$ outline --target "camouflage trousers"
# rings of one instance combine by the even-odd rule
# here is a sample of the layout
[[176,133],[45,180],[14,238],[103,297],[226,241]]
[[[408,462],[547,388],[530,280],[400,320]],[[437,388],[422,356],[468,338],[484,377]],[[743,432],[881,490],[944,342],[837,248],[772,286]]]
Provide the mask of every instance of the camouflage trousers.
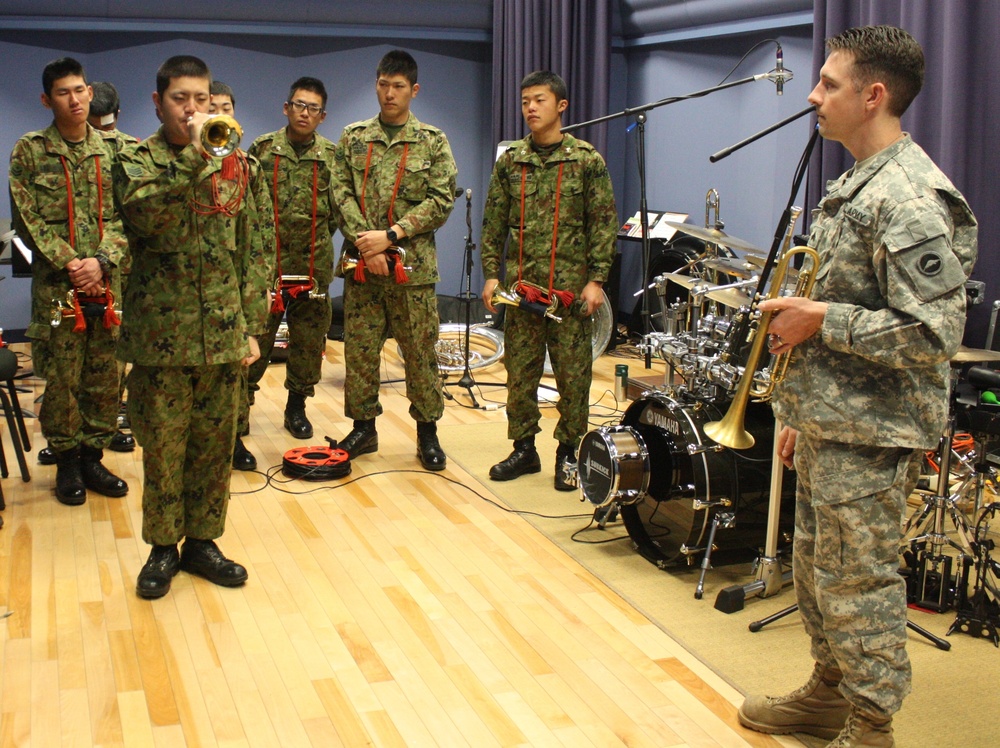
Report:
[[808,438],[799,433],[795,453],[797,485],[793,564],[794,585],[800,612],[811,640],[813,658],[823,665],[840,667],[844,675],[840,688],[848,702],[866,711],[888,716],[898,711],[911,686],[911,668],[906,652],[906,594],[904,581],[898,572],[901,529],[907,498],[917,483],[921,453],[909,449],[848,445]]
[[537,400],[537,390],[544,371],[545,356],[548,351],[559,394],[557,409],[560,415],[554,434],[558,442],[576,445],[587,431],[588,425],[590,387],[592,380],[592,330],[590,317],[584,316],[579,303],[574,303],[571,313],[565,313],[561,322],[538,316],[514,307],[508,307],[505,318],[505,346],[504,360],[508,383],[508,438],[515,440],[526,438],[541,431],[539,424],[541,414]]
[[240,361],[220,365],[180,367],[156,367],[133,365],[130,377],[130,418],[134,436],[143,448],[144,487],[142,537],[148,543],[156,545],[175,544],[185,537],[214,540],[223,534],[229,498],[229,488],[238,403]]
[[[288,354],[285,376],[285,389],[309,397],[314,396],[316,384],[320,381],[322,369],[322,358],[331,321],[331,304],[329,298],[309,299],[304,296],[297,299],[290,299],[283,314],[288,326]],[[249,429],[249,410],[270,361],[278,328],[283,318],[282,313],[269,315],[267,331],[257,339],[260,350],[260,358],[249,367],[241,387],[241,404],[238,425],[238,434],[245,435]]]
[[382,349],[389,335],[394,337],[402,351],[405,369],[406,394],[410,402],[409,414],[416,421],[429,422],[438,420],[443,413],[442,385],[435,349],[439,333],[439,320],[434,285],[405,286],[370,274],[365,283],[359,283],[350,278],[345,279],[344,305],[345,309],[344,342],[346,368],[345,387],[345,415],[353,420],[372,420],[383,412],[378,397],[380,382],[380,358]]
[[47,380],[39,416],[42,432],[53,452],[62,452],[80,445],[100,449],[107,447],[117,428],[119,375],[115,354],[116,343],[113,331],[103,327],[102,318],[86,318],[86,331],[74,333],[71,318],[51,329],[49,340],[33,340],[32,350],[37,372]]

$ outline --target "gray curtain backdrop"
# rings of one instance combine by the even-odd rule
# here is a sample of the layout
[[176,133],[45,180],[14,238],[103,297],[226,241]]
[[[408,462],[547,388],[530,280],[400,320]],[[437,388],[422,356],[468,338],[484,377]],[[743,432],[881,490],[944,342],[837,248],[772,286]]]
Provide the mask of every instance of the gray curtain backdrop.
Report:
[[[1000,88],[995,81],[1000,65],[1000,46],[997,42],[997,30],[1000,26],[1000,2],[976,0],[814,0],[814,39],[813,86],[826,55],[824,40],[854,26],[889,24],[908,30],[923,47],[925,58],[925,81],[923,89],[902,118],[903,127],[922,146],[968,200],[980,224],[979,259],[973,277],[986,283],[986,302],[970,309],[964,344],[976,347],[984,346],[992,301],[1000,297],[1000,269],[996,249],[1000,235],[1000,182],[997,178],[997,123],[1000,116]],[[814,155],[809,174],[807,204],[814,208],[822,194],[827,180],[837,177],[854,163],[849,153],[840,144],[823,142]]]
[[[520,107],[520,80],[534,70],[549,69],[566,79],[569,93],[569,107],[563,115],[563,124],[567,125],[609,114],[609,107],[612,0],[495,0],[493,12],[493,105],[492,128],[494,143],[521,138],[526,133]],[[590,142],[607,158],[607,125],[603,124],[575,131],[573,135]]]

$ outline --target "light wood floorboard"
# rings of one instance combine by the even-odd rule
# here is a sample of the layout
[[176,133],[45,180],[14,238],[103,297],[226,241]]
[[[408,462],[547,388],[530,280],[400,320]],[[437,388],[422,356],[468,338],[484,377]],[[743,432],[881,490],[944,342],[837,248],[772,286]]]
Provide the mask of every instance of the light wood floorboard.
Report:
[[[31,483],[20,482],[5,426],[3,436],[12,475],[2,483],[8,504],[0,537],[0,612],[12,612],[0,625],[0,746],[366,746],[621,746],[799,746],[795,740],[753,734],[738,728],[734,710],[743,697],[524,520],[481,498],[490,492],[453,459],[440,475],[422,471],[415,455],[415,436],[401,382],[382,387],[385,415],[378,420],[380,451],[356,460],[351,477],[330,483],[268,479],[261,473],[234,473],[224,552],[248,566],[251,581],[242,589],[222,589],[181,572],[167,597],[151,603],[134,595],[135,578],[149,551],[141,537],[141,453],[106,453],[105,464],[130,484],[129,496],[114,500],[91,494],[85,507],[62,507],[53,496],[55,468],[37,465],[34,454],[45,444],[32,418]],[[317,436],[299,443],[283,430],[283,366],[270,367],[253,411],[249,446],[265,471],[292,448],[342,437],[351,426],[342,413],[343,348],[331,341],[317,394],[307,405]],[[470,409],[466,390],[452,385],[440,429],[504,419],[503,409]],[[592,398],[608,411],[615,359],[604,356],[596,362]],[[384,357],[383,379],[401,378],[402,370],[391,342]],[[26,378],[22,406],[35,409],[44,383]],[[502,364],[473,372],[480,381],[504,381]],[[475,391],[480,403],[503,403],[503,387]],[[587,511],[568,498],[567,514]],[[505,456],[509,443],[497,443],[497,459]],[[543,408],[544,418],[558,417],[554,407]]]

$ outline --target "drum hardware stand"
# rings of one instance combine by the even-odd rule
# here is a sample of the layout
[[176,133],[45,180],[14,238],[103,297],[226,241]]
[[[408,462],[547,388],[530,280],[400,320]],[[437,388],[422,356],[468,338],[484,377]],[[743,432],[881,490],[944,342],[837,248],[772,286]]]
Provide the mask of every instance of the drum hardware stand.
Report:
[[955,621],[948,630],[947,636],[956,631],[968,634],[974,637],[991,639],[995,646],[1000,647],[1000,592],[997,585],[1000,578],[1000,564],[993,560],[992,553],[995,547],[995,541],[980,537],[980,532],[987,517],[993,518],[1000,509],[1000,503],[995,502],[984,508],[976,523],[973,547],[974,555],[969,561],[974,563],[976,570],[976,581],[971,595],[967,595],[969,570],[972,563],[966,563],[963,569],[959,600],[956,606],[958,613]]
[[[781,619],[797,611],[799,608],[798,604],[793,604],[771,615],[757,621],[751,622],[748,626],[749,631],[755,633],[771,623]],[[938,648],[944,651],[949,651],[951,647],[951,643],[937,636],[931,632],[907,619],[906,622],[906,627],[911,630],[929,640]]]
[[[923,505],[915,511],[907,521],[903,530],[903,545],[909,547],[916,563],[912,571],[911,583],[914,588],[914,603],[920,607],[938,612],[942,612],[953,606],[956,584],[952,572],[953,557],[942,553],[946,545],[958,550],[960,567],[965,563],[964,559],[973,554],[966,521],[956,506],[970,480],[966,478],[955,493],[950,493],[949,484],[951,473],[952,447],[955,431],[955,417],[953,413],[949,418],[946,432],[939,444],[940,462],[936,493],[924,495]],[[958,543],[945,533],[945,516],[946,510],[962,542]],[[908,538],[909,533],[923,530],[928,530],[922,534]]]
[[475,246],[472,240],[471,201],[472,190],[468,188],[465,192],[466,200],[466,220],[468,233],[465,239],[464,261],[465,265],[465,291],[459,294],[465,308],[464,369],[463,376],[455,383],[444,381],[441,392],[446,399],[452,400],[455,398],[446,390],[450,386],[456,386],[465,389],[472,403],[473,409],[485,409],[478,402],[473,392],[473,387],[506,387],[506,383],[477,383],[472,376],[470,365],[471,307],[473,296],[471,289],[471,279],[473,264],[473,254]]
[[[704,582],[707,571],[711,568],[710,556],[714,548],[714,540],[718,527],[726,529],[734,527],[736,516],[734,511],[714,513],[708,536],[704,555],[701,564],[701,569],[694,596],[698,600],[702,599],[704,591]],[[696,509],[704,509],[721,506],[727,508],[732,506],[732,500],[724,498],[714,502],[704,502],[697,500],[693,503]]]
[[783,465],[778,452],[778,438],[783,424],[775,420],[766,543],[763,554],[754,561],[755,580],[744,585],[736,585],[725,588],[718,593],[714,607],[724,613],[732,613],[743,609],[747,595],[755,595],[765,598],[778,594],[786,584],[791,582],[792,575],[791,570],[783,571],[783,565],[778,550],[779,523],[784,474]]

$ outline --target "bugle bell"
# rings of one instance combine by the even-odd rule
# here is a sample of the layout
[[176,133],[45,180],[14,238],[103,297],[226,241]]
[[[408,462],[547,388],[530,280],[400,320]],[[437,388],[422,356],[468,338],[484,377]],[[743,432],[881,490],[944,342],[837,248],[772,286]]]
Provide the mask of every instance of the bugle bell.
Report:
[[[406,265],[406,249],[393,245],[384,250],[391,271],[397,262],[402,263],[404,269],[408,272],[412,270],[412,267]],[[357,267],[360,258],[356,255],[343,252],[341,259],[340,269],[343,275],[353,274]]]
[[214,115],[204,122],[201,131],[201,142],[206,152],[217,158],[224,158],[234,152],[238,147],[243,134],[241,126],[234,118],[228,115]]
[[504,288],[501,284],[497,284],[491,297],[491,305],[495,308],[498,304],[502,304],[517,307],[537,316],[547,317],[561,323],[562,318],[554,313],[558,305],[558,300],[554,299],[549,305],[539,302],[528,302],[521,294],[514,290]]

